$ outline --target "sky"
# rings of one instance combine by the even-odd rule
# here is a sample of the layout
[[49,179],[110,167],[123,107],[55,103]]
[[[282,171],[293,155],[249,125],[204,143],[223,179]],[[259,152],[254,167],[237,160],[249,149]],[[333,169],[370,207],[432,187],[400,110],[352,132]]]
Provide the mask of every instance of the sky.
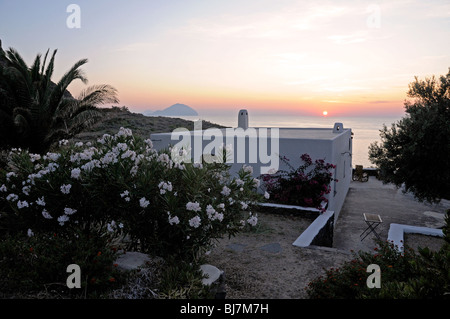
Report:
[[[446,74],[450,65],[450,1],[399,0],[395,1],[362,1],[220,0],[197,1],[189,0],[151,1],[62,0],[0,0],[0,37],[3,49],[14,47],[30,65],[37,54],[58,48],[53,81],[57,81],[78,60],[87,58],[89,62],[82,67],[90,83],[74,82],[68,89],[76,96],[90,84],[110,84],[118,90],[119,106],[126,106],[133,112],[162,109],[176,103],[188,104],[201,114],[218,114],[246,108],[262,113],[322,115],[325,110],[330,115],[403,115],[408,84],[417,76],[421,78]],[[70,4],[74,4],[78,7],[74,11]]]

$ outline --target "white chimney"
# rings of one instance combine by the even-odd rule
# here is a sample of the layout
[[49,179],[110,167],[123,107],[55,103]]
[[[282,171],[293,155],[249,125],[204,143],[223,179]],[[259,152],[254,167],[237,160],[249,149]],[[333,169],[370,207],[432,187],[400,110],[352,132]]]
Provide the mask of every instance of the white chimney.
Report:
[[341,123],[336,123],[334,124],[333,133],[340,133],[342,132],[344,128],[343,129],[343,124]]
[[243,128],[245,131],[248,127],[249,122],[248,119],[248,114],[247,110],[243,109],[239,111],[238,118],[238,126],[239,128]]

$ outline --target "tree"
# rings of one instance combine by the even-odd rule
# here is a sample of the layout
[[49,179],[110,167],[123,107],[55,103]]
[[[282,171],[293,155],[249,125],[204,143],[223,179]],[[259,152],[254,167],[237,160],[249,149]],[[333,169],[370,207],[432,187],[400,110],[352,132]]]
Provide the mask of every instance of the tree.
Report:
[[55,49],[50,57],[48,49],[43,60],[41,54],[37,55],[32,64],[29,68],[16,49],[11,48],[4,52],[0,47],[0,147],[19,147],[28,149],[35,153],[45,153],[52,144],[62,139],[68,139],[95,123],[102,115],[96,106],[106,103],[118,103],[117,93],[116,89],[109,85],[95,85],[84,89],[76,99],[67,90],[68,86],[75,80],[80,80],[86,84],[87,79],[80,67],[87,63],[87,59],[79,60],[67,71],[56,84],[51,81],[54,69]]
[[435,76],[420,81],[416,76],[414,82],[410,83],[407,95],[413,100],[405,101],[406,116],[396,123],[392,124],[390,130],[384,125],[380,131],[381,143],[375,142],[369,146],[369,158],[372,163],[377,165],[380,171],[380,177],[384,183],[392,183],[399,187],[404,186],[405,191],[411,191],[419,201],[438,202],[442,199],[450,199],[450,67],[447,75],[440,76],[437,80]]

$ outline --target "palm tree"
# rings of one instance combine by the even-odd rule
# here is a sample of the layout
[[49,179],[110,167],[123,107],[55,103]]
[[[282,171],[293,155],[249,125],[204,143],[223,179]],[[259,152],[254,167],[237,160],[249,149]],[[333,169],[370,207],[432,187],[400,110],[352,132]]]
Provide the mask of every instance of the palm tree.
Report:
[[87,79],[80,67],[87,63],[87,59],[79,60],[67,71],[57,83],[52,83],[51,78],[53,74],[55,57],[57,50],[54,50],[48,62],[49,52],[48,49],[42,61],[41,53],[37,55],[32,64],[29,68],[18,52],[12,47],[5,52],[0,49],[0,74],[0,146],[28,148],[31,153],[44,153],[56,142],[62,139],[68,139],[95,123],[101,118],[102,113],[96,106],[107,103],[118,103],[117,90],[109,85],[95,85],[84,89],[76,99],[67,90],[68,86],[75,80],[80,80],[86,84]]

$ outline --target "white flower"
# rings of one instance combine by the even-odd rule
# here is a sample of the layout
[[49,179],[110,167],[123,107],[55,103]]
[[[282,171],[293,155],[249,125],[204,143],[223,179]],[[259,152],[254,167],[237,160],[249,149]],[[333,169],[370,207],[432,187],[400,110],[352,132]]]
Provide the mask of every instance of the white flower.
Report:
[[193,167],[196,168],[202,169],[203,168],[203,164],[201,163],[193,163]]
[[247,219],[247,223],[251,225],[252,226],[256,226],[258,219],[257,220],[257,215],[252,215]]
[[22,188],[22,192],[26,195],[29,196],[30,188],[31,190],[30,186],[25,186]]
[[116,153],[109,151],[111,152],[106,153],[101,159],[101,163],[105,165],[108,164],[112,163],[116,163],[118,162],[117,155]]
[[244,210],[248,208],[248,204],[245,202],[240,202],[241,204],[242,209]]
[[201,219],[198,215],[194,217],[189,220],[189,224],[191,227],[198,228],[200,226],[201,222]]
[[99,139],[96,141],[102,144],[105,144],[107,140],[111,138],[111,135],[107,134],[104,134],[101,139]]
[[137,174],[139,167],[136,165],[134,165],[130,171],[131,176],[135,176]]
[[28,229],[27,233],[28,237],[30,237],[34,236],[34,234],[32,230],[30,229]]
[[122,136],[132,136],[132,130],[130,129],[121,127],[119,130],[119,131],[116,135],[117,137]]
[[72,186],[71,184],[63,184],[60,188],[61,192],[64,194],[69,194],[70,192],[70,190]]
[[114,232],[116,228],[116,224],[114,220],[112,221],[110,221],[112,222],[107,224],[107,228],[108,232]]
[[10,172],[6,174],[6,178],[9,183],[11,177],[17,177],[17,174],[14,172]]
[[260,183],[260,180],[256,178],[254,178],[253,181],[255,187],[259,187]]
[[170,225],[176,224],[180,224],[178,223],[180,222],[178,217],[177,216],[171,217],[169,213],[169,216],[168,221]]
[[123,159],[130,157],[130,159],[134,161],[136,157],[136,152],[131,150],[126,150],[121,156],[122,160]]
[[264,196],[267,200],[268,199],[270,198],[270,195],[266,190]]
[[128,145],[125,143],[119,143],[115,146],[117,147],[113,150],[117,152],[120,150],[125,152],[128,148]]
[[54,172],[59,166],[59,164],[52,162],[51,163],[50,162],[46,168],[48,172]]
[[18,200],[18,196],[16,194],[13,193],[9,194],[6,198],[6,200],[10,201],[14,201],[13,202],[17,200]]
[[141,198],[139,202],[141,207],[144,208],[145,208],[149,205],[149,201],[145,199],[145,197]]
[[71,215],[77,212],[77,210],[75,209],[69,208],[65,207],[67,208],[64,208],[64,213],[67,215]]
[[170,159],[168,155],[164,153],[163,153],[159,155],[157,159],[158,162],[169,163],[170,161]]
[[5,185],[4,184],[0,187],[0,191],[3,192],[7,192],[7,189]]
[[46,204],[44,197],[43,195],[42,197],[37,199],[36,202],[37,205],[41,206],[45,206]]
[[25,207],[29,207],[29,206],[28,202],[24,200],[25,201],[19,201],[17,202],[17,206],[20,210],[21,209]]
[[78,147],[82,147],[84,145],[83,142],[80,141],[80,142],[75,143],[75,146]]
[[222,221],[224,217],[224,214],[223,213],[219,213],[217,211],[214,217],[216,219],[220,221]]
[[69,217],[68,216],[64,214],[64,215],[58,217],[57,220],[62,227],[66,221],[67,222],[69,219]]
[[237,186],[241,186],[245,184],[245,182],[240,179],[236,179],[235,181]]
[[191,203],[193,202],[188,202],[186,205],[186,209],[188,210],[198,212],[196,211],[201,211],[201,208],[199,203],[197,202]]
[[212,205],[207,205],[206,209],[206,213],[209,215],[207,216],[212,215],[216,212],[214,208],[213,209]]
[[61,155],[58,153],[53,153],[49,152],[44,156],[44,160],[46,158],[48,158],[53,161],[57,161],[60,157]]
[[152,148],[153,147],[153,143],[152,143],[151,139],[146,139],[144,142],[149,146],[147,147]]
[[128,201],[131,199],[127,196],[129,195],[129,191],[127,190],[124,191],[124,192],[120,194],[121,198],[125,198],[126,201]]
[[219,208],[223,210],[225,210],[225,205],[226,204],[222,203],[218,205],[218,209]]
[[253,167],[249,165],[245,165],[244,163],[243,167],[243,171],[247,173],[253,174]]
[[85,171],[90,171],[95,167],[101,168],[99,167],[101,167],[100,163],[102,162],[98,161],[100,160],[94,159],[81,166],[81,169]]
[[53,218],[46,209],[43,209],[42,213],[43,217],[47,219],[51,219]]
[[71,170],[71,178],[78,179],[80,178],[81,170],[79,168],[75,168]]
[[66,139],[61,140],[59,142],[59,146],[66,145],[70,142]]
[[40,160],[41,158],[42,157],[38,154],[29,154],[31,162],[33,162],[33,164],[36,160]]
[[229,196],[231,192],[230,188],[229,188],[226,186],[224,186],[221,192],[221,194],[223,194],[225,196]]
[[172,186],[171,182],[167,182],[167,183],[163,181],[161,182],[160,182],[158,186],[160,189],[160,194],[165,194],[167,190],[168,191],[172,191]]

